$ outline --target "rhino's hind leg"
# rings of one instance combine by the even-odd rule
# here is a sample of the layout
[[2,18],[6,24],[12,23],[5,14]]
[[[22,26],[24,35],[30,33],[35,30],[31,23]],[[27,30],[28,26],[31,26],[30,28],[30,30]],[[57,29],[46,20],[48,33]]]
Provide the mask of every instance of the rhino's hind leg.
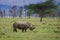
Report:
[[17,29],[13,29],[13,32],[17,32]]

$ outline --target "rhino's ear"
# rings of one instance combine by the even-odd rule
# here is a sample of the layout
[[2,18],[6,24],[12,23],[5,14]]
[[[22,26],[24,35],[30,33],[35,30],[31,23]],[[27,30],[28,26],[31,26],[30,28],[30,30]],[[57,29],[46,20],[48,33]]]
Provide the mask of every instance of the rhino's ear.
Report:
[[27,22],[28,25],[31,26],[31,23]]

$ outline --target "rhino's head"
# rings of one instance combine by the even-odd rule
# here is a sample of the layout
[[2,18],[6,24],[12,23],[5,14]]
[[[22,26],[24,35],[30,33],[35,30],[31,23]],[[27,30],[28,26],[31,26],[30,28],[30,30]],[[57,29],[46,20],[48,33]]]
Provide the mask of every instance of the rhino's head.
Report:
[[29,30],[33,31],[35,29],[34,25],[30,24],[32,23],[27,22],[28,26],[29,26]]
[[35,28],[34,25],[30,25],[32,26],[29,26],[29,28],[32,32]]

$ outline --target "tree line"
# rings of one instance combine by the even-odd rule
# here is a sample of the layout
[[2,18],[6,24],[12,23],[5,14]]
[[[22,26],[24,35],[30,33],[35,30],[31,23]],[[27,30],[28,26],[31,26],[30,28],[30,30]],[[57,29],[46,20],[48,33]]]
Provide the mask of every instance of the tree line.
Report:
[[[53,15],[54,17],[54,13],[58,8],[58,7],[54,2],[54,0],[46,0],[45,2],[41,3],[34,4],[26,5],[24,6],[24,10],[23,7],[18,8],[18,9],[17,11],[16,6],[13,6],[9,11],[13,17],[18,17],[16,16],[22,17],[23,9],[27,14],[25,15],[27,15],[29,19],[30,17],[30,16],[34,14],[39,14],[37,15],[41,18],[40,21],[42,21],[42,18],[48,15],[50,16]],[[5,10],[3,11],[0,10],[0,17],[3,17],[5,14]],[[18,15],[17,16],[17,14],[18,14]]]
[[8,16],[15,17],[19,16],[20,17],[21,17],[23,10],[22,6],[21,8],[20,6],[17,10],[17,6],[13,6],[9,9],[7,10],[0,9],[0,16],[1,18],[7,16],[7,13],[6,13],[8,10]]

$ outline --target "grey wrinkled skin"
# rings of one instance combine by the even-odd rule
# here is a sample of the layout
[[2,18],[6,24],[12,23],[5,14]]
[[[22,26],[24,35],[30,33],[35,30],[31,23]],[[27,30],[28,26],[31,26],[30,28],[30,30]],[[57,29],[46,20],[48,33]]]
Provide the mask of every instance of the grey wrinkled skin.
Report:
[[13,32],[17,32],[17,28],[18,29],[22,30],[23,33],[25,30],[25,33],[27,29],[31,30],[32,32],[35,28],[31,23],[27,22],[24,23],[20,22],[22,23],[18,22],[14,22],[13,25]]

